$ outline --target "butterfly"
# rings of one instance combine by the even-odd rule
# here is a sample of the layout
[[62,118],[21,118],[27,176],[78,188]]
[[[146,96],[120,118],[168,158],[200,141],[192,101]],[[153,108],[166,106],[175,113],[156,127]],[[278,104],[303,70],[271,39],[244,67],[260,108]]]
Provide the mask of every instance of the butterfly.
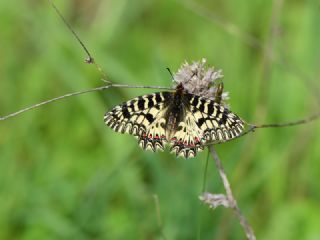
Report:
[[181,84],[176,87],[175,92],[159,92],[136,97],[128,101],[116,106],[105,114],[104,121],[110,128],[117,132],[131,134],[137,138],[139,145],[142,149],[155,151],[159,150],[163,150],[166,145],[170,145],[170,151],[185,158],[195,157],[198,152],[202,151],[207,143],[217,143],[227,141],[240,135],[244,127],[244,122],[235,114],[213,100],[209,99],[186,92]]

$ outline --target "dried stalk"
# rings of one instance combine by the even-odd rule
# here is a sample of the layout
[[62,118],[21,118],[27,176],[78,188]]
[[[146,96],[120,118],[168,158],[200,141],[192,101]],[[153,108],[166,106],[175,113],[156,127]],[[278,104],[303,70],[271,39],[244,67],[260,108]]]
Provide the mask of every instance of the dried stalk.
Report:
[[0,116],[0,121],[2,121],[15,116],[19,115],[23,113],[53,102],[77,95],[85,94],[91,92],[100,91],[105,90],[111,88],[139,88],[150,89],[169,90],[173,90],[172,88],[157,86],[147,86],[137,85],[117,84],[111,84],[99,87],[81,91],[70,93],[57,97],[44,101],[28,107],[22,109],[12,113],[4,116]]
[[300,120],[284,123],[279,123],[261,124],[246,124],[250,127],[248,129],[238,136],[236,137],[241,137],[251,132],[253,132],[256,130],[254,129],[267,128],[277,128],[290,127],[298,125],[306,124],[310,122],[314,121],[320,118],[320,112],[317,113],[308,117]]
[[283,123],[279,123],[261,124],[254,124],[246,123],[248,127],[248,129],[239,135],[232,139],[227,140],[218,142],[209,142],[203,145],[205,146],[209,146],[213,145],[220,144],[236,139],[248,134],[249,133],[253,132],[257,129],[266,128],[276,128],[291,127],[293,126],[306,124],[310,122],[314,121],[320,118],[320,112],[317,113],[306,118],[295,121]]
[[209,148],[211,154],[215,162],[215,164],[219,172],[220,177],[222,181],[226,192],[226,197],[222,194],[218,194],[204,193],[203,194],[200,198],[200,199],[214,208],[221,205],[225,207],[227,207],[231,208],[238,219],[245,233],[248,240],[255,240],[256,238],[252,229],[252,228],[248,222],[238,206],[235,198],[234,198],[230,184],[226,175],[220,159],[219,158],[212,144]]
[[79,43],[84,51],[86,53],[87,57],[85,60],[86,63],[90,64],[94,64],[96,68],[100,73],[102,77],[102,80],[107,83],[111,83],[111,81],[107,80],[108,78],[106,74],[99,65],[100,64],[97,64],[92,56],[92,55],[86,46],[75,31],[74,31],[72,27],[69,23],[64,17],[56,6],[53,2],[52,0],[48,0],[49,4],[50,3],[54,10],[57,14],[68,29]]

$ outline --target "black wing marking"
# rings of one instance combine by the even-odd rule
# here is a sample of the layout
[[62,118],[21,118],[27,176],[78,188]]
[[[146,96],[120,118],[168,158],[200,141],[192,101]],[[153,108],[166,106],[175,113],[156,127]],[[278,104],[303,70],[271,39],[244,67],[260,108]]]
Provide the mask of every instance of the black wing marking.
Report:
[[177,156],[181,156],[186,158],[195,157],[197,153],[203,150],[205,148],[202,146],[203,132],[198,126],[191,112],[187,110],[185,115],[184,120],[179,123],[175,133],[171,139],[170,143],[171,147],[170,150],[176,154]]
[[186,158],[195,157],[198,153],[204,149],[204,144],[211,142],[214,143],[226,141],[236,137],[243,131],[243,121],[237,116],[222,106],[209,99],[204,98],[191,94],[184,94],[183,107],[185,112],[183,121],[179,122],[174,136],[170,139],[171,151],[175,153],[178,156],[182,156]]
[[171,93],[167,92],[161,92],[140,96],[116,106],[110,111],[105,114],[104,119],[105,123],[117,132],[126,133],[136,136],[138,138],[139,146],[143,148],[143,149],[155,151],[158,149],[163,149],[166,141],[166,129],[165,131],[166,122],[164,114],[167,107],[167,103]]
[[244,123],[238,116],[222,106],[223,105],[218,104],[212,100],[190,94],[186,94],[186,99],[188,99],[189,105],[189,109],[192,113],[196,122],[198,127],[203,131],[203,137],[206,142],[222,142],[227,141],[236,137],[240,135],[244,128]]

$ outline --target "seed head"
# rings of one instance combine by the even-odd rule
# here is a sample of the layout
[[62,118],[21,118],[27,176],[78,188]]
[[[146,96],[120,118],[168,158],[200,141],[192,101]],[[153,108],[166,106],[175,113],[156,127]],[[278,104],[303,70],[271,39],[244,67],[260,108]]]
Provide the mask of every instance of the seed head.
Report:
[[[181,84],[188,93],[194,94],[203,97],[215,100],[218,96],[217,95],[218,86],[222,81],[223,76],[222,74],[222,70],[211,67],[206,67],[206,59],[203,58],[201,61],[194,62],[190,64],[186,61],[174,75],[174,86]],[[221,104],[228,108],[226,101],[230,98],[228,92],[222,92],[221,97]]]

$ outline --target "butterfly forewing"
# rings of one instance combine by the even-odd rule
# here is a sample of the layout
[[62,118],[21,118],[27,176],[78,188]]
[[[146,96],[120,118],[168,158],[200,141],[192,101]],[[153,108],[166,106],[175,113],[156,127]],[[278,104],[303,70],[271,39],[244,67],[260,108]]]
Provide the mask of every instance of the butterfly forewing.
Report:
[[113,109],[105,114],[104,119],[105,123],[112,128],[115,132],[128,133],[138,137],[139,145],[144,149],[156,151],[158,149],[163,149],[166,141],[166,122],[164,115],[167,105],[168,98],[171,93],[167,92],[161,92],[137,97],[113,108]]

